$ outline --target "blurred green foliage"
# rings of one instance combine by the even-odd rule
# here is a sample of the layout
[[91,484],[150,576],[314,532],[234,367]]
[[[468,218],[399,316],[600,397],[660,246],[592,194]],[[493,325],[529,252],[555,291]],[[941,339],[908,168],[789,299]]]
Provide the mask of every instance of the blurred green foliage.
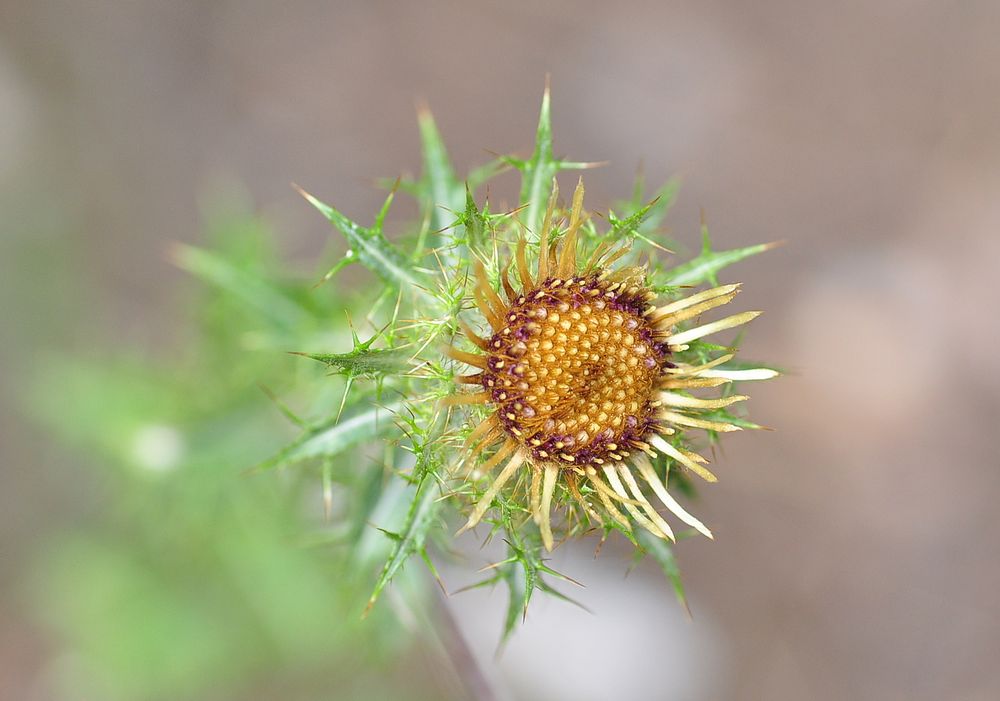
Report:
[[[364,538],[366,513],[347,500],[336,503],[338,531],[321,517],[316,471],[251,472],[247,469],[288,442],[295,429],[258,385],[271,383],[287,396],[307,385],[306,413],[334,421],[344,382],[327,378],[321,366],[275,351],[314,346],[347,334],[344,299],[330,289],[311,295],[312,281],[279,270],[268,230],[251,213],[231,210],[209,217],[206,249],[177,248],[176,261],[209,283],[187,300],[194,323],[173,348],[52,354],[42,360],[32,396],[33,413],[75,454],[82,484],[94,484],[90,512],[73,532],[52,539],[30,576],[31,595],[43,618],[66,647],[55,672],[59,691],[68,699],[420,698],[420,684],[386,672],[413,654],[413,637],[389,606],[361,621],[373,569],[390,545],[384,537]],[[333,478],[347,485],[338,494],[365,494],[367,482],[385,478],[377,452],[366,471],[337,470]],[[418,605],[428,591],[421,580],[400,580],[408,605]],[[345,538],[365,542],[349,551],[328,546]],[[441,696],[424,675],[428,699]]]

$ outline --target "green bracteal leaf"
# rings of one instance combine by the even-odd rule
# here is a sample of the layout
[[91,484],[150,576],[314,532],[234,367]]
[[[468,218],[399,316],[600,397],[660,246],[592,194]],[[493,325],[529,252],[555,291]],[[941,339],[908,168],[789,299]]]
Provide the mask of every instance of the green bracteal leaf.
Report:
[[519,621],[524,618],[535,584],[535,579],[532,568],[526,567],[522,561],[517,560],[502,566],[499,573],[508,587],[508,604],[504,620],[504,626],[501,638],[501,643],[505,642],[510,637]]
[[667,542],[642,529],[636,529],[636,534],[640,543],[646,554],[650,555],[658,564],[670,582],[674,590],[676,598],[683,608],[690,614],[690,610],[688,605],[679,567],[673,550]]
[[238,299],[273,326],[284,329],[300,329],[313,321],[310,312],[282,290],[261,275],[241,268],[215,252],[184,244],[177,244],[172,251],[173,259],[179,267],[205,282],[218,288]]
[[393,548],[377,579],[365,610],[366,615],[370,611],[385,588],[409,558],[414,554],[423,553],[424,545],[427,535],[443,504],[439,485],[433,474],[425,471],[418,484],[404,525],[401,532],[392,534]]
[[486,244],[489,227],[488,218],[476,205],[471,189],[466,188],[465,210],[461,217],[461,221],[464,226],[467,240],[472,247],[478,250],[482,250]]
[[421,193],[430,218],[430,228],[435,231],[442,231],[449,225],[452,213],[461,211],[463,203],[463,186],[457,178],[438,128],[431,112],[425,106],[418,109],[418,120],[423,156],[423,179]]
[[688,285],[692,286],[707,283],[718,285],[717,274],[723,269],[748,257],[762,253],[781,245],[783,242],[773,242],[722,251],[716,251],[712,250],[707,228],[703,223],[702,228],[703,245],[701,253],[694,259],[665,272],[665,283],[672,286]]
[[307,460],[337,455],[358,444],[372,439],[394,426],[393,413],[402,407],[404,401],[398,400],[382,406],[375,406],[366,402],[361,406],[341,417],[339,421],[332,419],[311,428],[274,456],[260,464],[257,469],[268,469],[280,466],[286,466]]
[[550,93],[547,86],[543,96],[537,129],[534,152],[527,162],[511,160],[510,163],[522,171],[522,182],[520,194],[520,202],[525,208],[523,221],[528,230],[538,234],[553,179],[559,169],[559,164],[553,156],[553,147],[550,108]]
[[339,261],[324,277],[325,281],[348,263],[357,261],[376,274],[387,284],[395,288],[404,286],[424,291],[422,276],[413,266],[411,261],[385,239],[382,229],[382,223],[395,191],[390,192],[373,226],[367,229],[347,217],[334,208],[324,203],[300,188],[299,193],[326,217],[346,238],[350,247],[345,255],[345,259]]
[[401,348],[387,349],[380,349],[358,348],[348,353],[338,354],[328,354],[294,353],[320,362],[328,366],[334,373],[358,377],[362,376],[373,377],[379,377],[403,374],[413,367],[410,350]]

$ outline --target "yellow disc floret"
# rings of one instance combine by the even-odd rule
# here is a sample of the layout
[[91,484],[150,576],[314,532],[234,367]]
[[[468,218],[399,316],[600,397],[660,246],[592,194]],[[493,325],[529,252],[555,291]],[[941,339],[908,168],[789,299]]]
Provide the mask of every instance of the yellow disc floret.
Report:
[[534,458],[572,465],[600,464],[625,457],[649,430],[654,419],[658,383],[670,352],[642,312],[647,305],[643,275],[631,268],[626,276],[597,273],[567,278],[551,278],[514,300],[505,318],[505,326],[489,340],[486,367],[480,380],[495,405],[502,425]]

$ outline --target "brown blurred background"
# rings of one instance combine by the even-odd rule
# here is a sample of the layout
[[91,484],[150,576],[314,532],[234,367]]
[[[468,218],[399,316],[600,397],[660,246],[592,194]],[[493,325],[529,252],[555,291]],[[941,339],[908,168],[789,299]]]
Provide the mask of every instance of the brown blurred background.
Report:
[[[727,248],[783,238],[789,245],[725,273],[745,282],[742,307],[768,310],[749,335],[744,352],[795,370],[779,382],[753,387],[753,417],[778,431],[731,437],[720,460],[721,483],[704,491],[701,507],[717,542],[688,542],[678,548],[695,616],[686,622],[659,574],[643,565],[623,581],[625,551],[590,561],[590,544],[557,553],[556,566],[589,584],[578,596],[594,613],[541,600],[498,662],[492,656],[504,604],[502,592],[459,595],[453,602],[464,629],[506,699],[1000,699],[1000,519],[997,515],[1000,461],[995,435],[1000,417],[996,267],[1000,261],[1000,5],[995,2],[546,2],[205,2],[0,0],[0,292],[3,302],[0,392],[43,344],[156,343],[184,328],[173,307],[185,279],[162,255],[168,241],[199,241],[200,202],[217,181],[243,182],[294,260],[310,261],[330,232],[288,186],[293,180],[365,222],[382,201],[373,179],[420,169],[414,100],[429,102],[460,172],[498,153],[530,150],[544,76],[551,73],[556,151],[573,159],[611,162],[587,174],[590,206],[603,209],[628,192],[640,159],[651,184],[679,174],[684,184],[669,221],[672,237],[696,248],[699,211],[704,209],[717,246]],[[52,647],[12,596],[23,562],[38,539],[71,527],[87,484],[49,456],[44,441],[9,402],[1,409],[3,484],[0,494],[0,697],[39,698]],[[452,589],[471,581],[471,566],[445,572]]]

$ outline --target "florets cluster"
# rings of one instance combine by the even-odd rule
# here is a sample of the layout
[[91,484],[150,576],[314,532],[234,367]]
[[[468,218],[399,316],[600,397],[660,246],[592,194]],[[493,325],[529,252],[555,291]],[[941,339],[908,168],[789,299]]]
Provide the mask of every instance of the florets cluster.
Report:
[[626,457],[650,430],[655,417],[654,388],[665,367],[669,367],[669,347],[644,315],[650,295],[639,272],[630,273],[623,279],[606,271],[566,279],[548,278],[536,289],[515,298],[506,317],[505,326],[491,338],[482,383],[495,404],[504,429],[539,461],[552,460],[568,465],[601,464]]

